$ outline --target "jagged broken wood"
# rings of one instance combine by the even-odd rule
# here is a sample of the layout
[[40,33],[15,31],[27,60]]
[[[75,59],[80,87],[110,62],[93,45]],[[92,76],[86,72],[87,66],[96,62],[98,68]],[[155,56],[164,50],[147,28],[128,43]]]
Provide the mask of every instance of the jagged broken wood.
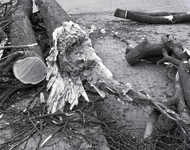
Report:
[[153,24],[170,24],[184,22],[189,22],[190,20],[190,12],[183,12],[175,13],[165,12],[147,13],[134,11],[130,11],[124,10],[117,8],[114,14],[115,18],[116,17],[127,19],[130,19],[134,21],[146,23]]
[[37,84],[43,80],[45,80],[44,79],[46,75],[46,67],[41,50],[37,43],[35,36],[35,34],[32,28],[32,25],[29,19],[30,19],[32,11],[32,0],[26,0],[28,1],[22,0],[18,0],[17,4],[18,8],[13,12],[11,16],[10,33],[10,41],[12,46],[20,46],[25,45],[28,47],[19,49],[17,48],[11,48],[12,54],[10,57],[15,56],[14,53],[22,53],[22,56],[18,55],[20,56],[14,58],[14,62],[12,67],[15,77],[23,83],[26,84]]

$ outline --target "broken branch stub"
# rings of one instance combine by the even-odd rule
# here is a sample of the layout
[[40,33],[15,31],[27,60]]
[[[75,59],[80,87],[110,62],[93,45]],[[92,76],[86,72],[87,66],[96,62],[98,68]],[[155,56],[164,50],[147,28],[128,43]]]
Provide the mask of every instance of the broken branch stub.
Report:
[[20,51],[23,51],[23,56],[16,57],[14,62],[13,65],[13,72],[16,78],[25,84],[36,84],[40,82],[45,79],[46,73],[46,66],[44,62],[42,53],[40,47],[38,46],[34,31],[33,31],[31,23],[29,19],[31,15],[32,11],[32,0],[18,0],[17,5],[18,5],[18,9],[17,9],[12,13],[11,17],[12,21],[10,25],[10,37],[11,45],[17,46],[24,45],[29,45],[27,46],[29,47],[20,49],[16,48],[12,48],[12,53]]
[[190,57],[186,51],[183,51],[183,47],[181,45],[181,47],[177,44],[175,43],[171,40],[169,35],[163,35],[165,36],[161,36],[163,37],[161,38],[164,43],[167,47],[169,49],[174,53],[177,58],[177,59],[185,61],[189,60]]
[[162,49],[166,49],[169,53],[171,52],[163,42],[157,43],[151,43],[147,41],[149,40],[145,39],[144,41],[140,43],[135,47],[132,49],[127,53],[126,52],[125,58],[130,65],[133,65],[142,59],[147,57],[152,56],[150,57],[155,56],[162,55]]
[[66,102],[70,103],[70,109],[71,109],[78,104],[78,97],[83,96],[86,101],[89,101],[88,97],[83,86],[82,81],[85,80],[90,83],[91,86],[104,98],[107,90],[108,90],[116,94],[125,102],[132,99],[126,95],[125,95],[128,91],[131,88],[129,84],[124,84],[114,79],[112,73],[105,67],[100,58],[96,55],[95,51],[92,47],[92,43],[87,34],[78,24],[74,23],[68,15],[60,6],[56,1],[52,0],[36,0],[36,3],[43,17],[45,23],[46,29],[50,39],[53,43],[53,47],[51,48],[49,57],[46,59],[48,68],[47,74],[47,78],[48,82],[47,89],[50,90],[49,99],[48,97],[47,103],[49,107],[48,110],[49,113],[53,113],[59,110],[63,111]]

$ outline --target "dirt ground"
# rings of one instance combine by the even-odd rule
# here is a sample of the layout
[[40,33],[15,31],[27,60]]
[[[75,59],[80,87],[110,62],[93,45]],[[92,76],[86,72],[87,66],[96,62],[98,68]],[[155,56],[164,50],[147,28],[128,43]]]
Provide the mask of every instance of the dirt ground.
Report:
[[[167,25],[152,25],[134,22],[135,21],[114,18],[113,20],[109,18],[113,18],[113,14],[105,12],[104,14],[98,13],[91,13],[79,14],[71,15],[76,21],[79,25],[84,26],[87,30],[94,29],[92,33],[89,34],[90,39],[91,38],[94,49],[105,65],[113,74],[115,78],[125,83],[129,82],[135,90],[144,91],[154,98],[156,100],[161,100],[170,97],[174,94],[174,84],[172,80],[168,78],[167,74],[170,69],[164,65],[151,64],[143,61],[138,63],[134,66],[130,66],[125,59],[125,50],[127,45],[119,39],[113,36],[113,32],[116,32],[123,37],[125,37],[128,42],[134,46],[141,42],[146,37],[150,43],[156,43],[161,42],[161,38],[163,34],[168,34],[173,36],[175,40],[182,43],[184,47],[190,49],[190,43],[189,39],[190,35],[190,27],[188,23]],[[126,135],[130,134],[134,139],[138,139],[142,138],[147,119],[150,113],[150,107],[138,106],[130,104],[124,105],[118,101],[114,96],[111,95],[102,102],[97,105],[97,113],[99,117],[103,120],[107,119],[107,117],[111,117],[117,121],[116,126],[120,128],[120,131],[126,134]],[[1,137],[4,137],[4,139],[8,139],[11,134],[11,130],[6,130],[6,133],[1,132]],[[7,123],[2,121],[0,123],[0,127],[2,127]],[[30,99],[29,95],[25,100]],[[0,140],[1,143],[5,140]],[[18,100],[22,102],[24,100]]]
[[[99,13],[91,13],[93,14],[88,14],[72,15],[77,21],[77,23],[84,26],[89,29],[93,27],[95,30],[89,35],[92,40],[93,45],[96,52],[106,66],[113,73],[115,78],[125,83],[129,82],[135,90],[144,91],[154,98],[156,100],[163,100],[174,95],[174,85],[173,80],[168,78],[168,73],[171,69],[163,65],[152,64],[142,61],[131,67],[124,58],[125,54],[126,44],[119,39],[113,36],[113,32],[118,32],[118,34],[126,39],[131,45],[135,46],[139,43],[146,37],[150,43],[157,43],[161,42],[161,37],[166,34],[171,35],[176,42],[181,42],[185,48],[190,49],[190,43],[189,39],[190,35],[190,27],[188,23],[167,25],[154,25],[139,23],[129,20],[120,19],[114,18],[112,21],[112,14],[108,13],[101,14]],[[108,97],[101,106],[102,110],[99,114],[102,118],[106,119],[108,114],[112,116],[117,122],[117,126],[121,129],[120,131],[125,133],[126,135],[130,134],[134,139],[138,139],[142,138],[144,131],[145,126],[151,109],[148,107],[139,106],[135,106],[130,104],[124,106],[113,97]],[[166,129],[171,127],[173,125],[170,123],[165,124]],[[174,77],[174,74],[170,74],[170,75]]]
[[[129,20],[119,19],[110,20],[109,18],[110,14],[105,15],[97,14],[85,14],[83,15],[74,15],[78,23],[87,27],[87,28],[91,28],[92,25],[96,27],[96,30],[90,34],[94,48],[99,56],[103,61],[103,62],[114,75],[116,79],[126,83],[127,82],[131,83],[133,88],[137,90],[142,90],[146,92],[150,95],[156,100],[161,100],[172,96],[174,92],[174,88],[173,81],[168,78],[167,74],[170,69],[164,65],[150,64],[146,62],[139,62],[133,67],[128,64],[124,57],[125,55],[126,44],[119,39],[113,36],[113,32],[116,32],[123,37],[125,37],[128,42],[134,46],[141,42],[143,38],[147,38],[149,42],[153,43],[157,43],[161,42],[162,35],[167,34],[172,35],[175,40],[182,43],[185,48],[190,48],[189,38],[190,34],[190,28],[189,24],[183,24],[161,25],[152,25],[134,22]],[[139,128],[144,129],[150,109],[143,107],[142,108],[130,105],[125,106],[113,99],[106,100],[106,104],[103,106],[105,110],[113,116],[119,123],[128,128]],[[105,30],[105,33],[102,33],[101,30]]]

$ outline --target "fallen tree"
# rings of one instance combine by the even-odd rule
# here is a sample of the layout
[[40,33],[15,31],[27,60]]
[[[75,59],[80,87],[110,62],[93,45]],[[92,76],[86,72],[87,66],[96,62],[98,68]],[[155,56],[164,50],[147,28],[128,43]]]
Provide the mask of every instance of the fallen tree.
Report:
[[[26,115],[26,121],[33,125],[33,131],[41,134],[37,126],[39,122],[41,123],[40,127],[48,122],[53,122],[58,125],[64,125],[51,135],[46,138],[41,144],[42,146],[59,131],[66,128],[68,121],[72,122],[72,114],[56,113],[59,111],[64,111],[65,103],[69,102],[71,110],[78,102],[78,97],[83,96],[88,102],[89,100],[85,90],[89,90],[83,88],[85,81],[92,87],[104,98],[108,92],[117,96],[122,103],[136,103],[147,106],[150,106],[154,109],[149,119],[145,134],[145,138],[151,135],[151,133],[158,116],[161,113],[180,124],[182,124],[181,129],[183,130],[189,122],[188,114],[185,118],[187,109],[183,111],[185,107],[185,103],[180,99],[180,104],[177,99],[182,92],[179,83],[178,76],[176,76],[176,97],[159,102],[155,101],[146,94],[140,92],[134,91],[130,85],[122,83],[114,79],[111,73],[103,64],[100,58],[96,54],[92,47],[91,42],[84,30],[77,24],[71,21],[72,20],[67,14],[55,1],[45,0],[38,0],[36,2],[39,7],[45,22],[47,32],[52,43],[52,47],[50,51],[49,57],[46,58],[48,67],[47,76],[48,83],[47,88],[50,92],[47,102],[49,115],[44,111],[46,107],[40,109],[40,116],[36,116],[31,118]],[[179,107],[179,115],[168,107],[177,103]],[[86,122],[84,116],[80,117],[80,119],[73,121],[82,123]],[[167,45],[162,44],[161,49],[164,48],[169,50],[173,44],[169,42],[169,49]],[[105,124],[99,121],[89,120],[87,123]],[[51,119],[43,124],[42,118],[48,117]],[[155,49],[160,54],[167,54],[159,49]],[[58,120],[56,117],[54,121],[51,116],[61,117]],[[180,53],[179,57],[183,59],[183,53]],[[29,46],[23,45],[24,49]],[[150,56],[155,53],[149,52]],[[164,59],[169,59],[169,57],[164,57]],[[19,46],[16,48],[20,48],[23,46]],[[80,115],[84,115],[81,111]],[[148,50],[151,50],[151,46]],[[77,113],[73,114],[77,116]],[[71,120],[69,119],[71,114]]]
[[[36,40],[34,31],[33,31],[31,23],[29,19],[30,19],[32,11],[32,1],[30,0],[29,1],[19,0],[18,3],[18,9],[13,12],[11,16],[12,21],[10,27],[10,40],[12,48],[11,51],[14,58],[13,69],[14,74],[18,80],[19,79],[22,83],[27,84],[36,84],[40,82],[45,78],[46,74],[46,67],[44,62],[42,53],[40,48],[38,45]],[[22,44],[28,46],[24,48],[19,48]],[[19,53],[23,56],[14,56],[14,54],[16,54]],[[19,47],[18,48],[14,48],[14,46],[18,46]]]
[[65,11],[59,6],[57,2],[48,0],[39,0],[35,2],[40,10],[40,11],[45,23],[47,33],[53,44],[53,46],[50,51],[50,55],[46,58],[48,69],[47,74],[47,78],[48,82],[47,88],[50,92],[47,102],[49,108],[48,112],[53,113],[59,110],[63,111],[66,102],[69,102],[71,105],[70,109],[74,108],[74,105],[78,104],[78,97],[83,96],[85,100],[89,101],[88,97],[83,87],[82,81],[86,81],[101,95],[99,96],[105,97],[106,93],[111,93],[117,95],[121,102],[126,103],[133,101],[135,103],[140,103],[148,105],[157,105],[149,96],[133,90],[129,83],[125,84],[118,81],[114,79],[112,74],[103,64],[100,58],[96,54],[92,46],[91,41],[88,37],[85,31],[77,24],[71,21],[71,19]]
[[[49,37],[53,44],[53,46],[51,49],[49,57],[46,59],[48,68],[47,78],[48,82],[47,89],[51,89],[49,97],[47,101],[49,108],[49,114],[60,110],[61,112],[64,108],[66,102],[69,102],[71,105],[70,109],[71,109],[78,104],[78,97],[83,96],[85,100],[89,101],[88,97],[83,87],[82,82],[86,80],[102,97],[105,97],[107,91],[117,94],[121,100],[126,102],[132,99],[126,94],[131,88],[129,84],[124,84],[114,79],[112,74],[103,64],[100,58],[96,54],[92,46],[91,41],[88,37],[85,31],[77,24],[71,21],[72,20],[68,15],[55,1],[49,0],[37,0],[36,3],[40,10],[42,16],[43,16],[46,28],[47,33]],[[147,96],[143,95],[142,97],[144,98]]]
[[[71,21],[69,17],[55,1],[45,0],[37,0],[36,3],[40,9],[42,16],[43,16],[47,32],[53,44],[53,46],[50,51],[50,55],[46,58],[48,69],[47,77],[48,83],[47,88],[50,92],[47,102],[48,108],[48,113],[53,113],[59,111],[63,111],[64,107],[67,102],[71,104],[69,109],[71,109],[78,104],[78,97],[83,96],[86,101],[89,101],[88,96],[85,91],[83,87],[83,81],[86,81],[92,87],[103,97],[105,97],[106,93],[111,93],[117,95],[120,101],[124,103],[137,103],[141,105],[150,106],[155,110],[164,115],[180,124],[182,129],[188,124],[190,124],[189,117],[184,117],[169,108],[171,105],[172,100],[167,99],[163,101],[155,101],[147,94],[136,91],[135,92],[129,84],[124,84],[114,79],[111,73],[103,64],[100,58],[96,54],[92,46],[91,42],[86,33],[79,25]],[[151,117],[150,120],[154,120],[149,122],[146,129],[145,138],[149,136],[152,132],[153,125],[156,120]],[[166,46],[162,44],[161,48],[166,48],[171,49]],[[161,54],[162,50],[158,49],[158,53]],[[56,9],[52,8],[56,7]],[[57,25],[61,25],[60,27]],[[53,6],[55,7],[48,7]],[[176,103],[177,101],[173,102]]]
[[174,13],[166,12],[148,13],[134,11],[130,11],[124,10],[117,8],[114,14],[115,17],[117,17],[126,19],[130,19],[139,22],[147,23],[152,24],[169,24],[185,22],[189,22],[190,20],[190,13],[188,12],[184,12]]
[[[13,12],[11,16],[10,33],[10,40],[11,44],[10,46],[0,47],[3,49],[11,49],[11,54],[6,57],[8,59],[0,64],[1,68],[1,70],[8,68],[13,70],[15,77],[19,80],[24,84],[36,84],[40,82],[45,78],[46,74],[46,67],[44,62],[42,53],[39,46],[38,45],[36,40],[34,31],[33,31],[31,23],[29,19],[30,19],[32,11],[32,0],[26,1],[19,0],[17,3],[17,9]],[[5,60],[5,58],[2,59]],[[12,67],[9,66],[11,65]]]

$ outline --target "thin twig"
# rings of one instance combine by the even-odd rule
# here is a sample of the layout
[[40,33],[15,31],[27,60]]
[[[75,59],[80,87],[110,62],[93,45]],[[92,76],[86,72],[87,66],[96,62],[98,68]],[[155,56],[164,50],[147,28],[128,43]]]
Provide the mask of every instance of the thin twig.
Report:
[[[24,55],[24,52],[23,51],[18,51],[11,54],[5,57],[4,57],[0,59],[1,62],[2,60],[7,59],[6,61],[0,64],[0,67],[3,67],[10,63],[12,60],[14,60],[17,56],[21,56]],[[8,59],[7,59],[8,58]]]
[[5,46],[1,46],[0,49],[13,49],[14,48],[15,49],[26,48],[39,45],[36,43],[33,44],[23,45],[16,46],[18,45]]
[[114,36],[115,37],[116,37],[122,41],[123,42],[127,44],[125,45],[130,45],[128,41],[123,37],[119,35],[118,34],[118,33],[113,32]]
[[37,127],[30,117],[28,117],[29,120],[37,131],[38,131],[39,134],[43,136],[43,135]]
[[65,124],[57,130],[51,135],[50,135],[41,143],[40,147],[43,147],[46,142],[47,144],[47,140],[48,141],[57,134],[57,133],[63,129],[65,129],[68,123],[68,122],[69,121],[65,122]]

